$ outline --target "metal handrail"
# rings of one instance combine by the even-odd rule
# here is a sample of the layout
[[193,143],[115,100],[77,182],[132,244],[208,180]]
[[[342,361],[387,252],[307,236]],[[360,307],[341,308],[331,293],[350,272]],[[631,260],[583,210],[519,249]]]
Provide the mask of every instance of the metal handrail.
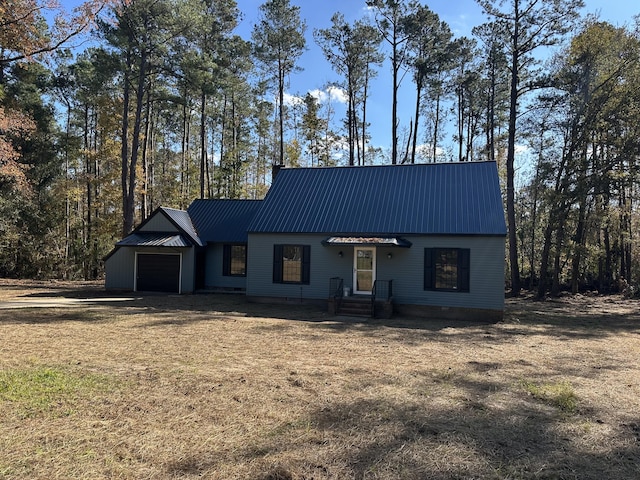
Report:
[[375,318],[375,304],[376,298],[377,284],[378,280],[375,280],[373,284],[371,296],[371,318]]
[[387,301],[392,298],[393,294],[393,280],[376,280],[373,285],[372,292],[372,297],[379,297],[384,300]]
[[339,298],[343,297],[344,293],[343,284],[343,279],[339,277],[330,277],[329,295],[330,297]]
[[340,310],[342,299],[344,292],[343,283],[343,279],[339,277],[330,277],[329,298],[333,298],[333,302],[336,314]]
[[393,295],[393,280],[375,280],[372,288],[371,301],[371,317],[374,318],[375,316],[375,305],[376,299],[379,295],[379,290],[383,291],[381,287],[386,285],[386,299],[383,295],[381,298],[385,301],[389,301]]

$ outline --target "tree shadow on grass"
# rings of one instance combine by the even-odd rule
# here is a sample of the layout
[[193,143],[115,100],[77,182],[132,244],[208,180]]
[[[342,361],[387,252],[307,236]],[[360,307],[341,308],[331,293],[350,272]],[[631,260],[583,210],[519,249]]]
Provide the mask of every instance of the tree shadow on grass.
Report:
[[[183,324],[212,320],[228,317],[253,317],[300,321],[314,323],[328,331],[338,332],[357,330],[374,333],[391,329],[422,331],[429,335],[413,337],[416,342],[428,340],[432,334],[444,333],[460,341],[481,336],[485,342],[502,342],[508,337],[531,334],[531,326],[538,327],[535,333],[551,335],[555,338],[593,338],[624,332],[640,332],[640,312],[637,301],[624,299],[618,296],[578,296],[549,301],[536,301],[525,298],[508,299],[506,303],[504,321],[494,324],[481,321],[451,320],[437,318],[397,317],[389,319],[378,319],[332,316],[327,313],[325,303],[311,304],[293,302],[282,304],[252,303],[244,295],[214,294],[176,295],[105,291],[96,284],[74,288],[67,285],[58,288],[36,289],[20,298],[38,300],[54,300],[61,298],[71,301],[78,300],[78,305],[61,304],[61,308],[81,307],[86,311],[95,308],[106,308],[119,315],[147,313],[164,317],[161,322]],[[170,320],[171,312],[181,312],[178,320]],[[73,314],[77,321],[82,321],[82,314]],[[54,315],[47,321],[59,321]],[[190,316],[184,312],[197,313]]]
[[[602,296],[589,296],[577,295],[553,300],[538,301],[530,299],[510,299],[506,302],[505,315],[505,323],[509,324],[512,334],[526,334],[530,332],[529,327],[534,326],[543,328],[537,333],[547,333],[557,338],[565,337],[566,339],[599,337],[607,334],[626,333],[640,333],[640,311],[637,300],[626,299],[618,295]],[[519,326],[526,327],[519,330]]]
[[95,312],[76,309],[71,310],[67,309],[22,308],[18,309],[14,309],[0,310],[0,324],[5,325],[16,324],[47,324],[63,322],[74,322],[97,323],[104,322],[105,318]]
[[497,403],[490,394],[504,390],[505,386],[497,383],[472,381],[461,378],[452,381],[464,392],[457,398],[444,403],[438,398],[417,404],[381,395],[329,403],[318,407],[311,412],[307,421],[324,440],[320,445],[300,434],[297,446],[278,436],[265,440],[263,444],[250,446],[245,454],[249,458],[256,455],[273,458],[299,458],[287,467],[293,478],[307,478],[307,463],[303,459],[306,452],[314,451],[314,462],[325,460],[328,472],[336,464],[344,466],[350,478],[457,479],[483,478],[488,479],[521,478],[567,479],[638,478],[640,471],[637,463],[640,453],[640,444],[634,436],[633,428],[612,424],[609,436],[592,449],[584,437],[589,435],[577,427],[589,424],[590,419],[577,414],[570,416],[553,407],[512,393],[510,403]]

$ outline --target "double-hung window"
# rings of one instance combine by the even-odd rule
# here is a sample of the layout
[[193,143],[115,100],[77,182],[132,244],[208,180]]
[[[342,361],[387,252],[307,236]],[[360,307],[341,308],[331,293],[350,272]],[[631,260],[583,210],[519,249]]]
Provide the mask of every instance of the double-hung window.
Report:
[[235,245],[229,244],[225,244],[223,247],[223,276],[246,276],[246,268],[247,250],[246,245],[242,244]]
[[273,271],[273,283],[310,284],[310,245],[302,245],[278,244],[274,246]]
[[431,290],[457,292],[469,292],[470,286],[470,250],[459,248],[425,248],[424,259],[424,290]]

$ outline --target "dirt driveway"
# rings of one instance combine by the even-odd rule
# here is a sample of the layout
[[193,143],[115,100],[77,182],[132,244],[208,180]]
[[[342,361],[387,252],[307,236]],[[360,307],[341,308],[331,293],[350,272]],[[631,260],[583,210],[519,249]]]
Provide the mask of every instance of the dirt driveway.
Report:
[[110,294],[104,291],[102,282],[66,282],[22,280],[0,279],[0,310],[23,308],[36,308],[81,307],[85,308],[118,302],[131,302],[137,299],[130,294]]

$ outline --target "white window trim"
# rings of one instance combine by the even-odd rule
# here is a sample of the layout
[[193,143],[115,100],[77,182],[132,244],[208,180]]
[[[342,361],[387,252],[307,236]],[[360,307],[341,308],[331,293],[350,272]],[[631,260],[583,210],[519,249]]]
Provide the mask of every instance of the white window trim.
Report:
[[370,250],[373,252],[372,265],[372,285],[375,283],[377,275],[377,250],[376,246],[371,246],[359,245],[354,247],[353,274],[353,293],[360,295],[371,295],[371,291],[360,291],[356,290],[357,286],[357,250]]

